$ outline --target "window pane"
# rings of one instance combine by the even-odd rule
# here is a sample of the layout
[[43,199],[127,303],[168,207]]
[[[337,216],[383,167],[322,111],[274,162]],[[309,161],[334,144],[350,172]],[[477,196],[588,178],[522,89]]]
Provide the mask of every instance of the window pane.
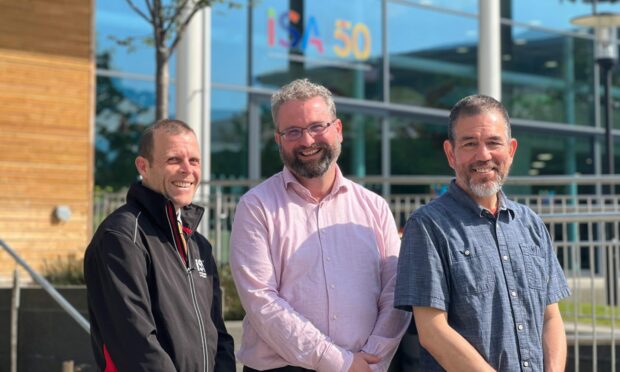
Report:
[[[452,170],[449,166],[443,150],[443,142],[447,137],[447,125],[430,124],[414,118],[390,118],[391,167],[391,175],[453,175]],[[393,194],[412,193],[429,193],[433,191],[426,186],[393,185],[391,190]]]
[[248,154],[247,97],[245,93],[233,92],[214,89],[212,98],[211,129],[211,164],[212,179],[242,179],[248,177]]
[[343,135],[342,152],[340,157],[338,163],[343,173],[348,176],[361,177],[368,175],[381,175],[381,123],[378,117],[353,113],[342,112],[338,114],[343,124]]
[[[592,14],[592,1],[551,1],[529,0],[514,0],[510,2],[503,1],[502,5],[507,4],[511,4],[512,14],[508,17],[517,21],[533,25],[543,26],[547,28],[552,28],[560,30],[568,30],[575,29],[575,26],[571,25],[570,20],[575,17]],[[596,8],[598,12],[618,12],[618,5],[603,1],[598,1]]]
[[381,75],[380,57],[381,53],[381,2],[377,0],[365,0],[353,2],[336,2],[328,0],[303,1],[303,8],[289,9],[289,1],[274,0],[259,2],[253,9],[253,85],[275,89],[296,78],[307,77],[316,82],[328,86],[334,94],[341,96],[371,99],[380,99]]
[[247,72],[248,60],[247,53],[248,45],[248,7],[246,1],[236,1],[242,6],[232,8],[228,6],[227,2],[222,3],[218,2],[213,4],[211,20],[212,20],[212,79],[214,83],[246,85],[248,80]]
[[562,35],[502,25],[502,99],[512,117],[536,120],[594,125],[593,62],[591,41]]
[[[520,128],[513,128],[512,134],[518,141],[518,146],[511,170],[511,174],[520,176],[557,175],[562,174],[573,175],[594,173],[594,164],[592,144],[591,138],[580,136],[568,136],[555,133],[542,133]],[[546,186],[518,186],[511,186],[510,193],[529,194],[538,194],[548,192],[560,194],[568,192],[567,186],[552,187]],[[593,192],[593,190],[580,189],[580,192]]]
[[110,187],[116,190],[127,187],[136,180],[138,175],[134,163],[138,150],[138,143],[144,127],[154,121],[154,88],[152,83],[125,79],[116,79],[99,76],[97,80],[96,111],[95,167],[95,182],[98,187]]
[[[388,40],[390,59],[390,94],[391,102],[440,108],[449,108],[461,98],[477,91],[476,67],[477,59],[478,25],[476,19],[397,4],[388,4]],[[437,28],[438,24],[443,25],[440,33]],[[403,32],[413,37],[404,37]]]

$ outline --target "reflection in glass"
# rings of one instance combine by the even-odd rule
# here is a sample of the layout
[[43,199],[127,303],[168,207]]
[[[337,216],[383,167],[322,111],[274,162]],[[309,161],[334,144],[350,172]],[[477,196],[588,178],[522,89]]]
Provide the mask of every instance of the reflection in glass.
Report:
[[[426,123],[412,118],[390,117],[391,175],[452,175],[453,173],[447,162],[443,149],[443,142],[447,137],[447,124],[438,125]],[[428,186],[393,185],[391,190],[392,194],[415,193],[432,193]]]
[[233,179],[244,179],[248,177],[248,137],[247,94],[214,89],[212,97],[211,130],[211,178],[216,180]]
[[594,125],[593,70],[592,41],[561,35],[502,25],[502,99],[512,117],[527,119],[586,125]]
[[[137,179],[137,172],[133,161],[137,155],[139,139],[145,126],[152,123],[154,119],[154,107],[155,97],[153,84],[149,82],[112,78],[100,76],[97,79],[95,138],[95,184],[102,188],[110,188],[117,190],[128,186]],[[105,56],[98,56],[98,60],[105,64]]]
[[248,15],[249,9],[245,0],[234,1],[242,6],[232,8],[225,2],[215,2],[212,6],[212,23],[211,27],[212,37],[212,42],[211,46],[212,50],[211,58],[212,68],[212,79],[214,83],[246,85],[248,81],[248,46]]
[[[335,2],[327,0],[317,0],[304,2],[272,1],[259,2],[253,9],[253,46],[252,51],[253,85],[275,89],[296,78],[307,77],[313,81],[327,86],[335,95],[349,97],[371,99],[381,99],[381,67],[380,63],[381,45],[381,0],[364,0],[352,2]],[[289,4],[295,5],[289,9]]]
[[372,116],[356,113],[342,112],[342,110],[338,115],[343,124],[343,135],[342,152],[338,163],[344,175],[355,177],[363,177],[367,175],[381,175],[381,125],[380,118]]
[[[556,175],[561,174],[573,175],[582,174],[586,175],[594,173],[593,144],[591,138],[580,136],[565,136],[557,134],[534,132],[525,129],[512,127],[512,136],[518,140],[518,146],[510,174],[522,176]],[[589,187],[578,187],[571,190],[572,186],[559,186],[555,187],[543,186],[521,187],[511,186],[511,193],[520,194],[531,194],[552,193],[561,194],[578,192],[583,193],[587,192],[591,193],[595,191]]]
[[[390,66],[390,102],[439,108],[449,108],[461,98],[477,91],[477,78],[476,74],[478,31],[477,19],[391,3],[388,6],[388,39]],[[443,25],[438,33],[438,24]],[[403,33],[412,37],[404,37]]]
[[[506,7],[510,9],[511,13],[511,18],[519,22],[535,26],[541,26],[562,31],[568,31],[574,29],[570,22],[571,19],[578,16],[587,15],[592,13],[592,0],[586,1],[551,1],[529,0],[513,0],[509,1],[502,1],[502,7]],[[618,12],[618,6],[608,1],[603,1],[599,0],[596,5],[597,12]]]

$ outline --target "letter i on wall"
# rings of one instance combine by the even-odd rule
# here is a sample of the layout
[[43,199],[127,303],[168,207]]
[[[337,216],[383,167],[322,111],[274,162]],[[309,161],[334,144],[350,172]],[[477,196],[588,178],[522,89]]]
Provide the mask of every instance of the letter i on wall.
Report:
[[268,9],[267,31],[268,46],[273,48],[275,41],[275,11],[272,7]]

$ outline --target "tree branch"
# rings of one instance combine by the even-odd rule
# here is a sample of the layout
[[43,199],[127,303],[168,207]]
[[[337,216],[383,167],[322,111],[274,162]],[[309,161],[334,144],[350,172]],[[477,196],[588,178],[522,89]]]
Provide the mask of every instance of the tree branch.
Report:
[[145,3],[153,19],[155,18],[155,8],[151,1],[152,0],[145,0]]
[[165,31],[169,31],[170,27],[174,24],[176,19],[178,19],[189,2],[191,0],[183,0],[179,3],[177,3],[177,5],[170,19],[170,23],[168,24],[166,28],[167,30]]
[[212,3],[209,1],[200,2],[205,5],[195,4],[190,13],[178,26],[175,33],[174,38],[169,47],[170,55],[173,54],[174,50],[179,42],[182,35],[195,14],[200,10],[210,5]]
[[126,1],[131,8],[141,17],[151,24],[154,21],[151,19],[138,8],[133,2],[133,0],[126,0]]

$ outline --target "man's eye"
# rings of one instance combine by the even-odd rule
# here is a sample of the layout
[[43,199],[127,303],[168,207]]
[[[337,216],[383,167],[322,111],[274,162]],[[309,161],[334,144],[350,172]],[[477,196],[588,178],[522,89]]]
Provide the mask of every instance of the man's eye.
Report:
[[311,125],[308,129],[310,132],[315,133],[321,132],[323,129],[324,128],[322,124],[314,124],[316,125]]
[[301,134],[301,130],[297,128],[292,129],[288,130],[285,134],[289,136],[295,137]]

